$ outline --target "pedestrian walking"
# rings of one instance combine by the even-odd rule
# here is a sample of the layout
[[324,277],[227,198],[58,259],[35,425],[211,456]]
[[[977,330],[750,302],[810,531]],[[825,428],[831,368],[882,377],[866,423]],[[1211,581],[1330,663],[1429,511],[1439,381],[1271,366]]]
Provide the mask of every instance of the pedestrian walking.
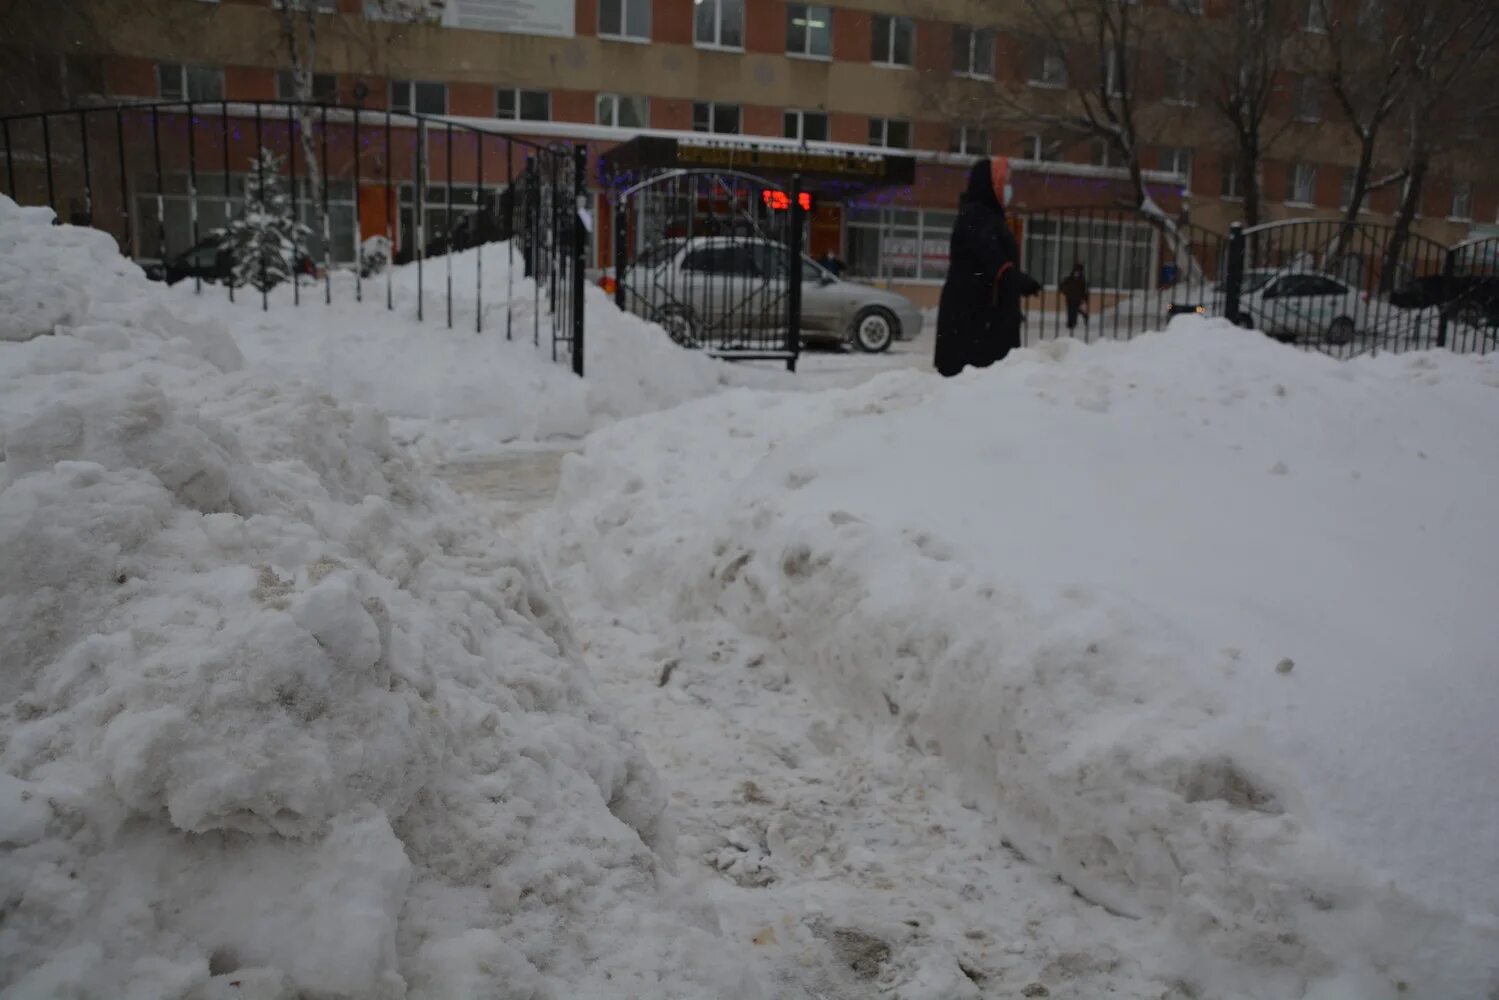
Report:
[[1073,270],[1060,284],[1059,290],[1064,300],[1067,317],[1067,328],[1069,332],[1074,331],[1080,315],[1086,331],[1088,324],[1087,306],[1089,291],[1083,264],[1079,261],[1075,263]]

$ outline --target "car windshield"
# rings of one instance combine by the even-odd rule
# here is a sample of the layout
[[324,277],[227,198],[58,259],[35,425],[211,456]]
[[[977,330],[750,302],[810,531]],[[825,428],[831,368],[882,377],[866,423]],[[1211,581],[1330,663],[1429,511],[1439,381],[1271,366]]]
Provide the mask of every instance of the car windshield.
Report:
[[657,266],[676,254],[684,242],[680,239],[668,239],[648,247],[641,251],[634,262],[636,266],[647,267],[653,267]]
[[[1243,274],[1241,293],[1252,293],[1260,290],[1274,277],[1276,272],[1263,270],[1248,270]],[[1226,292],[1226,282],[1219,282],[1215,287],[1215,291],[1221,293]]]

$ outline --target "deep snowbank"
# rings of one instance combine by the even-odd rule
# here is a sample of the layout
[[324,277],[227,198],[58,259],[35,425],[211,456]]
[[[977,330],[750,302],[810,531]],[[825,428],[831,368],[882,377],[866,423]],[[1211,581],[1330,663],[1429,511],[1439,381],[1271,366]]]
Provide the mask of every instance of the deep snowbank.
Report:
[[[322,282],[301,288],[302,305],[294,308],[290,285],[274,289],[265,312],[258,293],[242,289],[231,305],[223,289],[207,288],[197,297],[188,281],[173,287],[172,296],[187,310],[228,323],[249,364],[291,379],[311,381],[346,401],[370,404],[388,416],[397,441],[414,445],[431,458],[480,456],[508,442],[579,436],[614,420],[664,409],[735,384],[768,387],[788,384],[785,375],[729,365],[675,346],[660,328],[621,311],[594,285],[585,290],[587,379],[575,378],[566,361],[554,362],[546,298],[521,272],[519,254],[512,272],[509,247],[497,243],[429,261],[419,271],[414,263],[364,281],[360,303],[352,274],[336,274],[330,306]],[[453,297],[453,329],[446,327],[450,262]],[[423,321],[418,322],[417,289],[424,289]],[[483,308],[483,333],[476,333],[476,310]]]
[[1489,509],[1499,483],[1499,368],[1488,360],[1433,354],[1337,364],[1221,325],[1191,321],[1129,344],[1055,344],[948,385],[920,375],[889,376],[860,390],[803,397],[733,393],[603,431],[566,467],[550,558],[617,601],[654,602],[663,619],[723,616],[778,643],[828,697],[873,721],[894,724],[959,770],[994,807],[1002,834],[1103,905],[1163,921],[1181,944],[1183,976],[1216,997],[1486,997],[1499,983],[1499,674],[1496,670],[1499,539]]
[[187,318],[98,232],[51,225],[51,215],[0,201],[0,678],[0,989],[7,997],[292,998],[710,996],[752,993],[694,909],[673,899],[662,792],[649,765],[599,702],[547,592],[517,550],[471,522],[455,497],[415,473],[376,413],[245,371],[225,326]]

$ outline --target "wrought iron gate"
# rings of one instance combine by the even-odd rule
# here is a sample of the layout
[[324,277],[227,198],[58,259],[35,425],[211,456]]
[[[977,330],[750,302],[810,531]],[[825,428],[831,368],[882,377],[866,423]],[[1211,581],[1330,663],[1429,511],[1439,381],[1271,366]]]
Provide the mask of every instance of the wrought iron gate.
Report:
[[808,201],[795,177],[787,191],[762,178],[737,171],[671,170],[622,190],[615,199],[614,230],[615,295],[618,306],[662,326],[677,343],[722,358],[738,360],[782,360],[794,371],[801,347],[802,250]]

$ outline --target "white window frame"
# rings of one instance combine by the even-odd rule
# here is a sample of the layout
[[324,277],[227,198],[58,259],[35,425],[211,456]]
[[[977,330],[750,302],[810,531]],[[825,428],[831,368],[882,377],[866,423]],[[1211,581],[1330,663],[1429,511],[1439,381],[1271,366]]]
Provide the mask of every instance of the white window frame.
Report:
[[1180,12],[1193,15],[1202,15],[1204,11],[1202,0],[1170,0],[1170,6]]
[[1106,81],[1106,92],[1108,96],[1117,98],[1126,96],[1125,89],[1119,82],[1120,74],[1117,51],[1111,47],[1106,53],[1105,65]]
[[[992,148],[990,136],[987,129],[980,126],[961,125],[953,128],[949,146],[950,152],[960,155],[991,155]],[[976,145],[970,142],[970,135],[982,136],[982,143]]]
[[[872,116],[869,120],[869,145],[880,148],[899,149],[912,149],[912,124],[910,120]],[[902,145],[891,145],[891,126],[904,126],[906,143]],[[875,140],[878,132],[878,141]]]
[[1303,27],[1304,31],[1315,34],[1327,34],[1328,30],[1325,17],[1325,11],[1322,5],[1322,0],[1307,0],[1307,12]]
[[[158,63],[156,67],[156,80],[159,100],[192,103],[207,103],[223,101],[226,97],[224,69],[220,67],[198,64]],[[212,74],[216,81],[218,92],[217,96],[202,96],[193,94],[193,72],[201,74]],[[176,85],[170,94],[164,84],[170,75],[176,75]]]
[[[495,117],[500,120],[519,121],[552,121],[552,102],[550,92],[528,88],[502,87],[495,90]],[[546,114],[545,118],[525,117],[522,113],[523,97],[528,95],[533,97],[540,95],[545,98]],[[501,102],[504,95],[509,95],[511,100],[510,113],[506,113]]]
[[1463,180],[1453,181],[1451,213],[1448,221],[1459,222],[1471,222],[1473,218],[1473,202],[1474,186],[1471,181]]
[[1040,76],[1028,73],[1030,87],[1049,89],[1064,89],[1069,86],[1069,71],[1065,52],[1059,49],[1055,43],[1048,41],[1039,43],[1045,46],[1040,59]]
[[1046,162],[1061,162],[1061,144],[1055,140],[1039,134],[1028,134],[1022,137],[1022,160],[1039,163]]
[[[884,280],[935,286],[943,283],[947,270],[947,255],[956,213],[949,209],[925,209],[880,207],[871,207],[865,210],[853,209],[845,213],[845,238],[851,265],[857,264],[852,248],[854,234],[873,235],[877,248],[875,273],[857,272],[855,276],[862,279]],[[885,246],[890,238],[910,241],[915,247],[914,274],[895,273]],[[898,217],[914,216],[914,221],[897,221]],[[939,259],[944,262],[939,266],[934,263]]]
[[[913,19],[904,15],[874,14],[871,21],[871,64],[883,68],[914,68],[916,42],[915,23]],[[882,19],[889,22],[886,50],[882,59],[873,50],[875,35],[874,25]],[[904,28],[909,38],[910,62],[896,62],[898,33],[900,28]]]
[[[394,112],[414,115],[419,114],[447,114],[449,105],[449,95],[447,85],[438,81],[418,80],[391,80],[388,89],[388,106]],[[416,110],[418,86],[436,87],[441,89],[443,101],[442,110],[436,112]],[[404,107],[397,105],[397,90],[402,87],[406,88],[406,99]]]
[[[809,111],[798,109],[783,109],[783,137],[803,142],[824,142],[829,141],[830,133],[830,125],[828,113],[819,111]],[[808,138],[806,134],[806,121],[809,116],[822,119],[823,135],[822,139]],[[787,135],[787,125],[794,119],[795,123],[794,134]]]
[[[742,134],[743,122],[742,105],[730,102],[696,101],[693,105],[693,131],[702,134],[718,134],[733,135]],[[725,109],[733,109],[736,118],[735,127],[732,131],[725,131],[717,128],[719,113]],[[709,127],[705,129],[698,129],[698,112],[700,108],[706,109]]]
[[[727,44],[722,41],[724,34],[724,4],[732,0],[694,0],[693,15],[693,32],[694,46],[701,49],[741,52],[745,50],[744,44],[746,12],[743,0],[738,3],[739,19],[739,42],[735,44]],[[714,12],[714,25],[713,38],[705,40],[699,37],[697,12],[699,7],[712,4]]]
[[[788,3],[786,7],[787,24],[786,53],[789,57],[822,61],[832,61],[832,9],[830,5],[796,3]],[[814,12],[822,12],[824,31],[827,41],[827,50],[825,54],[811,51],[814,34],[812,22],[816,16]],[[803,49],[799,52],[791,47],[791,28],[799,9],[804,23]]]
[[[603,39],[647,44],[651,41],[652,23],[652,0],[598,0],[598,36]],[[603,30],[605,4],[612,4],[618,6],[620,31],[615,32]],[[631,22],[630,13],[632,9],[637,10],[643,7],[645,14],[644,34],[633,34],[630,29]]]
[[[1317,171],[1316,165],[1304,162],[1297,162],[1292,164],[1289,193],[1286,204],[1299,207],[1315,207]],[[1306,181],[1307,197],[1301,198],[1304,177]]]
[[1220,183],[1220,189],[1229,189],[1220,195],[1221,200],[1229,202],[1242,202],[1244,198],[1244,182],[1237,156],[1223,159],[1222,179]]
[[[1160,147],[1160,158],[1169,164],[1161,169],[1183,178],[1185,189],[1190,190],[1192,186],[1194,159],[1193,151],[1190,147]],[[1185,160],[1185,169],[1182,168]]]
[[[596,124],[620,128],[648,128],[650,120],[650,102],[648,96],[614,93],[601,93],[596,96]],[[623,125],[619,123],[619,109],[624,102],[638,103],[638,109],[641,113],[642,122],[639,126]],[[609,108],[608,120],[599,120],[605,117],[603,113],[605,107]]]
[[[283,93],[284,88],[283,84],[295,85],[295,76],[292,70],[282,69],[276,71],[275,87],[278,100],[287,101],[294,101],[298,99],[295,93]],[[333,100],[326,103],[336,103],[338,95],[338,78],[336,73],[313,72],[313,92],[310,100],[319,101],[319,92],[318,81],[321,77],[325,82],[331,82],[331,89]]]
[[[964,24],[954,24],[953,29],[953,71],[955,76],[971,79],[986,80],[995,80],[997,33],[993,27],[976,27]],[[975,68],[978,53],[987,49],[989,66],[988,71],[984,72]],[[959,50],[960,33],[966,33],[966,51],[960,55]]]

